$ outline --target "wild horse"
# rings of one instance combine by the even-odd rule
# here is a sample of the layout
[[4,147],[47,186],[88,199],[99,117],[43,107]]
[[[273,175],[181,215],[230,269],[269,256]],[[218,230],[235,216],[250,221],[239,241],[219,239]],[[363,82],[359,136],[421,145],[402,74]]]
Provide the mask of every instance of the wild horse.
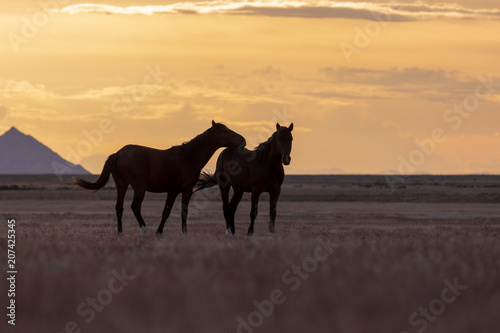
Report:
[[[268,192],[270,196],[270,217],[269,232],[274,234],[277,203],[284,178],[284,169],[282,164],[289,165],[291,160],[290,156],[292,145],[292,137],[293,123],[288,127],[278,124],[276,126],[276,131],[266,142],[262,143],[252,151],[242,147],[238,148],[232,147],[225,149],[218,157],[215,174],[204,172],[201,175],[196,187],[196,191],[218,184],[220,188],[227,231],[227,235],[235,233],[234,218],[237,208],[244,192],[251,192],[251,221],[248,231],[249,235],[253,234],[254,222],[258,212],[258,201],[262,192]],[[230,202],[228,201],[231,185],[234,193]]]
[[126,192],[129,185],[134,189],[134,195],[131,207],[143,234],[147,234],[148,230],[141,214],[141,205],[146,192],[162,193],[167,192],[167,197],[159,227],[156,234],[160,235],[177,196],[182,192],[182,207],[181,216],[183,233],[187,233],[187,224],[188,206],[194,187],[198,181],[200,172],[215,152],[222,147],[243,147],[246,143],[243,137],[222,124],[211,121],[213,126],[187,143],[164,150],[160,150],[136,145],[127,145],[114,154],[110,155],[106,161],[99,179],[94,183],[78,178],[74,178],[74,184],[89,190],[98,190],[105,186],[109,179],[110,173],[113,177],[117,191],[116,211],[118,226],[118,233],[122,233],[122,224],[123,204]]

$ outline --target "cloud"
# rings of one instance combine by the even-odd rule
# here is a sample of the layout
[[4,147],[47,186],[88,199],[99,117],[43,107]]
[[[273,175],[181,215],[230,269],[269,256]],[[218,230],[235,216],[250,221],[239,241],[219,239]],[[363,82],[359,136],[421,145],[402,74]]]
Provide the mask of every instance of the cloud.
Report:
[[0,79],[0,98],[4,99],[4,100],[18,95],[25,96],[32,96],[30,97],[43,100],[47,100],[55,98],[56,96],[53,92],[49,91],[44,85],[38,84],[32,84],[26,81],[22,81],[6,80]]
[[352,91],[348,92],[344,91],[350,89],[336,87],[334,88],[322,88],[311,90],[302,91],[300,90],[293,92],[298,95],[302,95],[320,99],[329,100],[335,99],[336,105],[350,105],[351,103],[340,102],[336,99],[359,100],[367,100],[380,99],[384,97],[376,94],[376,92],[371,92],[366,91],[362,94],[358,94]]
[[336,69],[330,67],[326,67],[318,70],[332,80],[347,83],[378,85],[397,85],[432,84],[447,85],[456,80],[457,73],[453,71],[449,72],[442,69],[425,69],[417,67],[413,67],[401,69],[395,68],[384,70],[377,70],[362,68],[354,68],[340,67]]
[[101,4],[77,4],[62,8],[59,12],[71,14],[90,13],[133,15],[151,15],[174,14],[196,15],[211,14],[237,15],[279,17],[322,18],[336,18],[393,21],[411,21],[449,19],[500,19],[500,10],[495,8],[487,9],[477,9],[469,8],[453,3],[436,3],[431,4],[423,2],[404,3],[390,2],[385,3],[363,2],[337,2],[320,0],[306,1],[293,1],[275,0],[273,1],[240,1],[236,2],[226,1],[181,2],[168,5],[160,5],[132,6],[124,7]]
[[260,68],[254,70],[254,74],[262,76],[272,76],[279,77],[281,73],[281,69],[278,67],[271,66],[268,66]]
[[[352,93],[338,92],[338,86],[356,90],[363,88],[363,95],[355,95],[358,99],[367,98],[371,99],[376,98],[405,98],[411,95],[417,96],[422,99],[439,102],[449,102],[462,99],[475,91],[479,81],[477,77],[470,77],[458,71],[448,71],[441,69],[428,69],[416,67],[403,68],[403,69],[394,68],[383,70],[377,70],[362,68],[349,68],[343,67],[337,68],[326,67],[319,69],[320,74],[328,79],[329,82],[336,85],[337,89],[333,91],[326,89],[307,94],[326,97],[355,98]],[[495,95],[491,95],[490,99],[493,99]],[[372,86],[372,91],[367,88]]]
[[[200,118],[206,115],[207,119],[220,114],[226,108],[235,108],[264,103],[283,104],[287,100],[283,96],[274,94],[274,90],[259,83],[257,74],[253,81],[232,85],[225,76],[221,80],[207,81],[198,78],[172,79],[160,85],[149,85],[131,84],[118,86],[114,85],[69,92],[62,90],[52,89],[44,85],[25,81],[17,81],[0,79],[0,98],[5,105],[9,105],[8,115],[16,119],[46,121],[52,122],[61,121],[82,121],[91,122],[107,117],[126,117],[136,120],[148,120],[172,118],[173,113],[183,114],[188,106],[195,117]],[[261,73],[269,80],[269,76],[280,69],[271,66],[263,68]],[[0,105],[0,119],[7,115],[7,108]],[[186,101],[195,101],[187,106]]]

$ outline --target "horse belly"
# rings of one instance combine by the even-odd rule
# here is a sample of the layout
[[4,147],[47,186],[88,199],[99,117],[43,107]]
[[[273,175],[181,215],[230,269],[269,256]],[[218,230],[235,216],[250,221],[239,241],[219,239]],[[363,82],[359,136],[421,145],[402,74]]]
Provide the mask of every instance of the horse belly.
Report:
[[168,174],[161,174],[151,178],[148,183],[147,191],[155,193],[173,192],[180,193],[182,190],[182,185],[177,177],[172,177]]
[[180,193],[181,191],[180,189],[176,187],[160,186],[152,186],[147,189],[148,192],[157,193]]
[[252,192],[252,188],[251,183],[247,177],[233,176],[231,177],[230,178],[230,182],[232,187],[237,190],[245,192]]

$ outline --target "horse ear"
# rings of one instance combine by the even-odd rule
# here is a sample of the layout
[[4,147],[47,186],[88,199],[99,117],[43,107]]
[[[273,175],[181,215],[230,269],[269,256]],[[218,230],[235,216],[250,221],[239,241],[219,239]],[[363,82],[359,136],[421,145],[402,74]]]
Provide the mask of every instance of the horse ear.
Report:
[[292,129],[293,131],[294,125],[292,122],[288,128],[290,131],[291,133]]
[[280,125],[278,122],[276,125],[276,129],[279,130],[281,126]]
[[212,120],[212,126],[215,126],[216,124],[214,120]]

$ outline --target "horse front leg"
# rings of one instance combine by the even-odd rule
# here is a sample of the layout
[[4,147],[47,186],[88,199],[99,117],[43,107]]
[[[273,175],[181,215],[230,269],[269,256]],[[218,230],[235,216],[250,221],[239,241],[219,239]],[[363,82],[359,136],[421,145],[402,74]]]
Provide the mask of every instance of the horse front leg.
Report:
[[141,207],[145,194],[145,190],[143,189],[134,189],[134,195],[131,207],[141,229],[141,233],[144,234],[148,234],[148,230],[141,214]]
[[234,192],[233,196],[229,205],[229,227],[228,231],[230,231],[232,236],[235,234],[235,216],[239,202],[241,201],[243,195],[243,191],[240,191],[233,188]]
[[188,206],[194,189],[190,188],[185,190],[182,193],[182,210],[181,214],[182,224],[182,233],[187,233],[187,226]]
[[275,232],[275,222],[277,210],[277,204],[280,194],[280,188],[278,188],[278,189],[271,192],[270,193],[270,218],[269,229],[269,233],[272,234]]
[[226,223],[226,235],[230,235],[231,234],[230,223],[230,215],[229,202],[229,198],[230,186],[220,186],[220,191],[223,204],[223,212]]
[[168,218],[169,216],[174,203],[177,196],[177,193],[168,193],[163,212],[161,221],[157,231],[156,234],[158,236],[162,234],[165,222]]

